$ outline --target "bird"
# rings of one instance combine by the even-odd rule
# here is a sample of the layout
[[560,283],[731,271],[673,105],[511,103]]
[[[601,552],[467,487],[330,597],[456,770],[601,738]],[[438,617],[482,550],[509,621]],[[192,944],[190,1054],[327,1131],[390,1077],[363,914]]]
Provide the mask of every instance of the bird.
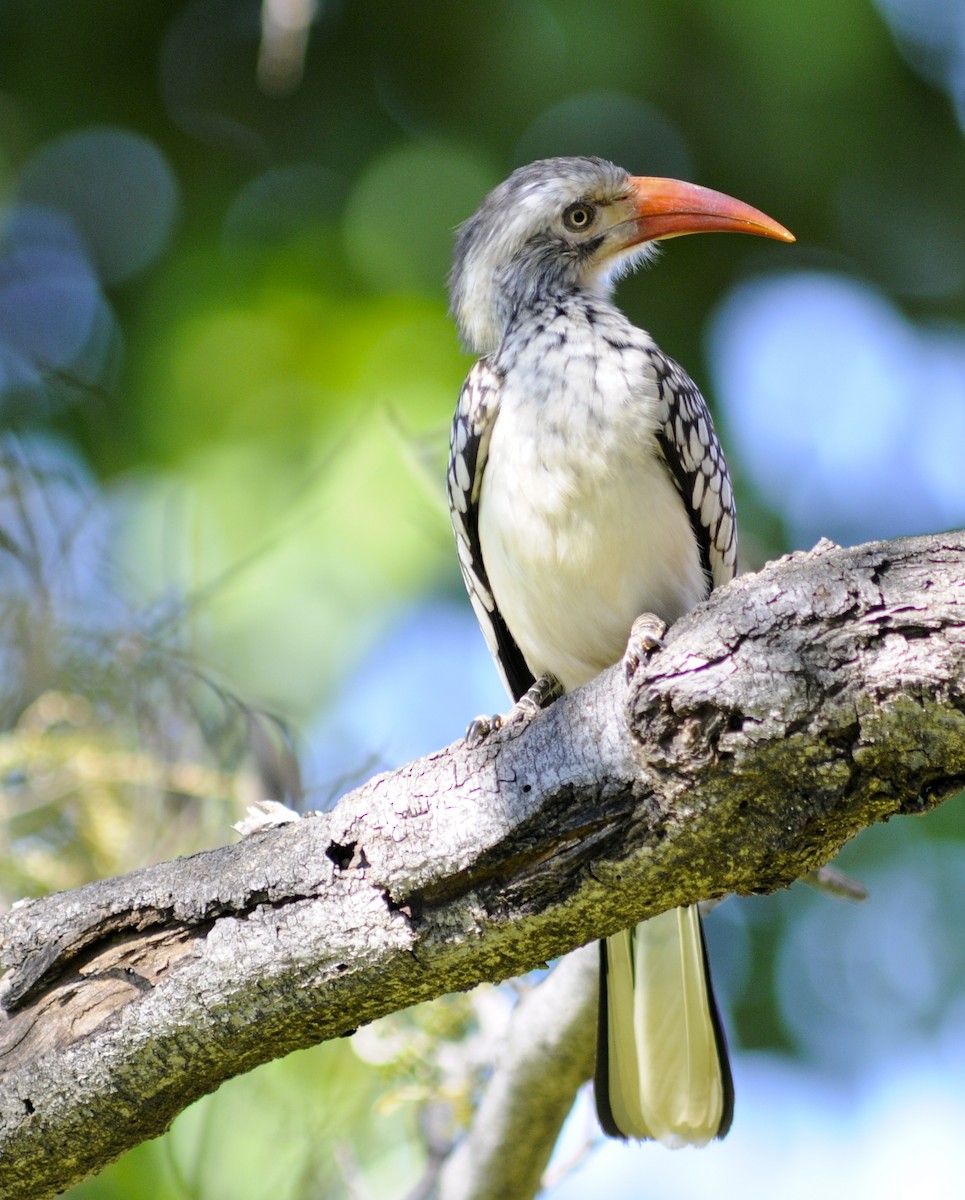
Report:
[[[620,276],[650,260],[664,239],[700,232],[742,232],[793,243],[793,234],[759,210],[722,193],[678,180],[636,176],[600,157],[556,157],[521,166],[487,195],[474,215],[458,228],[449,282],[450,310],[466,348],[479,355],[462,388],[452,423],[447,488],[461,574],[480,625],[513,704],[507,716],[474,721],[467,736],[480,742],[502,724],[530,720],[541,707],[623,659],[629,669],[658,648],[664,630],[737,573],[735,501],[727,467],[707,404],[687,373],[624,315],[611,298]],[[728,1133],[733,1113],[733,1088],[725,1035],[715,1002],[698,910],[695,906],[669,910],[602,942],[595,1099],[601,1127],[609,1136],[699,1147]]]

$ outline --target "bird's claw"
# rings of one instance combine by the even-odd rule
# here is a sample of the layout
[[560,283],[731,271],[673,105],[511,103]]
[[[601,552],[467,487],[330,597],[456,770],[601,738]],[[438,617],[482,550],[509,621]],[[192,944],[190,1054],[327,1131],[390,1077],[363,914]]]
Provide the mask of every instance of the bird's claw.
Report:
[[632,625],[623,661],[624,676],[628,683],[643,664],[647,662],[654,652],[662,647],[667,625],[661,618],[652,613],[644,613],[636,618]]
[[562,685],[552,674],[544,674],[538,678],[505,715],[483,716],[476,717],[468,727],[465,739],[470,748],[477,747],[491,735],[499,730],[510,731],[515,734],[523,731],[541,710],[563,693]]
[[504,717],[498,713],[490,716],[482,715],[475,717],[466,730],[465,741],[470,748],[476,748],[492,734],[501,728],[504,723]]

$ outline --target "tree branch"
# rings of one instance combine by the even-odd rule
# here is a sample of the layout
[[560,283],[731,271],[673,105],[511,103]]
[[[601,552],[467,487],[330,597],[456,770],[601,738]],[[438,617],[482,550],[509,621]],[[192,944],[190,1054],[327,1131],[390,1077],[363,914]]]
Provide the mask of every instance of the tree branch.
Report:
[[898,813],[923,811],[960,789],[965,773],[965,535],[959,533],[841,549],[826,543],[735,581],[670,630],[664,647],[627,685],[619,666],[550,707],[522,735],[495,735],[474,751],[460,743],[368,782],[328,813],[248,837],[235,845],[20,905],[2,921],[5,1017],[0,1020],[0,1197],[50,1197],[168,1125],[184,1106],[231,1076],[425,998],[516,974],[666,908],[732,892],[770,892],[829,860],[860,828]]
[[599,952],[594,944],[570,954],[543,981],[519,1002],[468,1133],[443,1165],[438,1191],[439,1200],[499,1200],[500,1196],[523,1200],[536,1194],[561,1127],[571,1108],[576,1091],[592,1072],[595,1054]]

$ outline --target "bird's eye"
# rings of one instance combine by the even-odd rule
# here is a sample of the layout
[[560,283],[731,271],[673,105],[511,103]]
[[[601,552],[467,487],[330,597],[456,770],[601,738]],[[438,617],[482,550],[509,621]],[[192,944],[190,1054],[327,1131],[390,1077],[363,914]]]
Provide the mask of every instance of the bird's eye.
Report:
[[573,231],[583,231],[590,227],[595,217],[595,209],[590,205],[583,203],[576,203],[567,207],[563,214],[563,222],[566,228]]

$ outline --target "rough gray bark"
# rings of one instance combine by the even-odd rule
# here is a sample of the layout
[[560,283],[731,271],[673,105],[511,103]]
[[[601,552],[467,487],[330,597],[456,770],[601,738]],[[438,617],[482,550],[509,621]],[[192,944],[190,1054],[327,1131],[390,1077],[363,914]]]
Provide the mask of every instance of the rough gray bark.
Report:
[[737,580],[671,629],[663,649],[627,683],[619,667],[553,705],[525,731],[496,735],[473,751],[460,742],[347,794],[335,811],[247,837],[238,844],[19,906],[2,921],[5,1014],[0,1022],[0,1197],[37,1198],[53,1195],[164,1128],[183,1107],[234,1074],[422,999],[512,975],[669,907],[725,894],[770,891],[832,858],[842,843],[874,821],[926,809],[959,790],[965,775],[965,535],[959,533],[841,549],[826,543]]

